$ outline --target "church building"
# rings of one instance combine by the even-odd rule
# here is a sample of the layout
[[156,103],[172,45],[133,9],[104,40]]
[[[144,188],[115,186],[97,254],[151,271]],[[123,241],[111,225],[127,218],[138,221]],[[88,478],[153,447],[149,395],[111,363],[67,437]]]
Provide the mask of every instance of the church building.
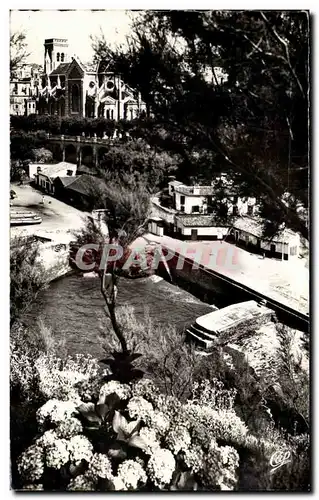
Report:
[[90,65],[82,63],[76,56],[69,56],[67,39],[54,39],[45,39],[44,48],[44,71],[37,99],[37,113],[55,115],[63,117],[87,117],[91,118],[102,117],[115,120],[125,119],[131,120],[146,112],[146,107],[139,94],[124,83],[121,78],[108,70],[109,63],[105,61]]

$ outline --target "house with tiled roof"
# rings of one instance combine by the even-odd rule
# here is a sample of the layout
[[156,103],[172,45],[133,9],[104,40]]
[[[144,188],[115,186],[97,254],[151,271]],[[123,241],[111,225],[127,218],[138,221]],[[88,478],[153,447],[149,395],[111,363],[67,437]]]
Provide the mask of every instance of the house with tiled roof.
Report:
[[29,175],[30,179],[35,181],[36,186],[45,192],[50,194],[54,194],[55,192],[54,180],[58,177],[63,178],[68,178],[75,179],[76,172],[77,166],[74,164],[66,162],[60,162],[56,164],[36,164],[34,163],[29,165]]

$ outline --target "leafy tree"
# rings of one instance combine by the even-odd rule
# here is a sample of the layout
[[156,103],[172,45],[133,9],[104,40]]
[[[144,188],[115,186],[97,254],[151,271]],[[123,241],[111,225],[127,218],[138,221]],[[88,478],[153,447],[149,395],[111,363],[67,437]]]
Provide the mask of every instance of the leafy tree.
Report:
[[[105,39],[94,39],[93,46],[97,57],[108,57],[115,72],[119,73],[128,84],[140,91],[147,106],[149,117],[153,116],[153,126],[149,132],[149,140],[180,154],[183,159],[181,167],[184,178],[198,173],[198,178],[210,179],[222,170],[234,180],[239,193],[258,197],[261,202],[263,216],[276,222],[271,231],[276,231],[282,223],[308,237],[308,226],[296,209],[299,201],[307,208],[308,198],[309,39],[310,30],[308,13],[299,11],[155,11],[144,11],[133,19],[131,32],[126,45],[112,50]],[[283,198],[288,191],[289,203]]]
[[146,184],[150,189],[155,190],[163,186],[165,181],[176,169],[176,161],[173,156],[163,151],[152,148],[147,144],[145,140],[141,139],[137,141],[132,141],[122,144],[113,144],[101,159],[100,164],[101,176],[105,176],[104,171],[115,172],[120,176],[131,174],[138,180]]
[[[127,270],[124,265],[130,257],[132,252],[129,246],[135,239],[143,233],[148,219],[149,207],[149,195],[143,184],[126,185],[116,179],[109,182],[99,191],[95,191],[97,207],[104,208],[107,212],[108,236],[94,220],[89,220],[86,227],[81,232],[77,233],[77,248],[88,243],[94,243],[99,245],[99,249],[93,252],[89,251],[84,253],[83,260],[92,263],[95,271],[99,275],[101,292],[106,304],[106,311],[111,321],[112,327],[121,347],[121,352],[113,352],[113,359],[103,360],[114,367],[121,367],[122,377],[132,377],[141,374],[132,367],[132,362],[140,356],[131,352],[128,348],[126,337],[116,315],[117,282],[120,276],[133,277],[145,276],[145,268],[138,262],[134,263],[133,259]],[[124,252],[117,260],[113,260],[115,249],[108,250],[108,245],[114,245]],[[107,255],[103,254],[106,249]]]
[[20,65],[24,63],[29,54],[27,50],[26,36],[25,32],[17,31],[10,34],[10,74],[12,78]]
[[47,274],[43,268],[39,261],[39,247],[34,241],[34,237],[16,237],[11,241],[10,256],[10,322],[11,326],[16,322],[32,303],[40,289],[41,289],[47,284],[48,280]]

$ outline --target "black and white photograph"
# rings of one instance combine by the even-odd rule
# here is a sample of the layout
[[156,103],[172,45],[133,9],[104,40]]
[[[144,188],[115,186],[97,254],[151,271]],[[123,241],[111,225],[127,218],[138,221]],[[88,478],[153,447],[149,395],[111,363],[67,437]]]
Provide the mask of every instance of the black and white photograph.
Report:
[[8,31],[8,67],[3,69],[3,79],[8,79],[8,124],[10,176],[4,195],[7,199],[10,266],[10,337],[9,344],[10,432],[9,486],[12,491],[73,492],[312,492],[310,380],[310,224],[312,17],[310,10],[200,10],[177,7],[173,10],[91,10],[89,2],[86,9],[29,9],[11,9]]

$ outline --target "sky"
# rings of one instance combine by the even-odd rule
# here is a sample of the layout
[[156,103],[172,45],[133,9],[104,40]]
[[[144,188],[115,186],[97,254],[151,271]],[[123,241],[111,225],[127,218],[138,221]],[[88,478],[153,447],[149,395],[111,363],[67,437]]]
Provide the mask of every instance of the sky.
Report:
[[91,62],[93,55],[90,39],[90,34],[98,35],[102,30],[107,40],[113,43],[120,43],[125,41],[125,36],[129,31],[129,27],[130,19],[124,10],[99,10],[95,11],[85,10],[70,10],[66,11],[58,10],[40,10],[36,11],[28,10],[11,10],[10,23],[10,28],[11,32],[22,31],[26,32],[26,40],[30,54],[28,62],[36,63],[43,65],[44,57],[44,40],[48,38],[67,38],[69,43],[69,55],[75,54],[84,62]]

